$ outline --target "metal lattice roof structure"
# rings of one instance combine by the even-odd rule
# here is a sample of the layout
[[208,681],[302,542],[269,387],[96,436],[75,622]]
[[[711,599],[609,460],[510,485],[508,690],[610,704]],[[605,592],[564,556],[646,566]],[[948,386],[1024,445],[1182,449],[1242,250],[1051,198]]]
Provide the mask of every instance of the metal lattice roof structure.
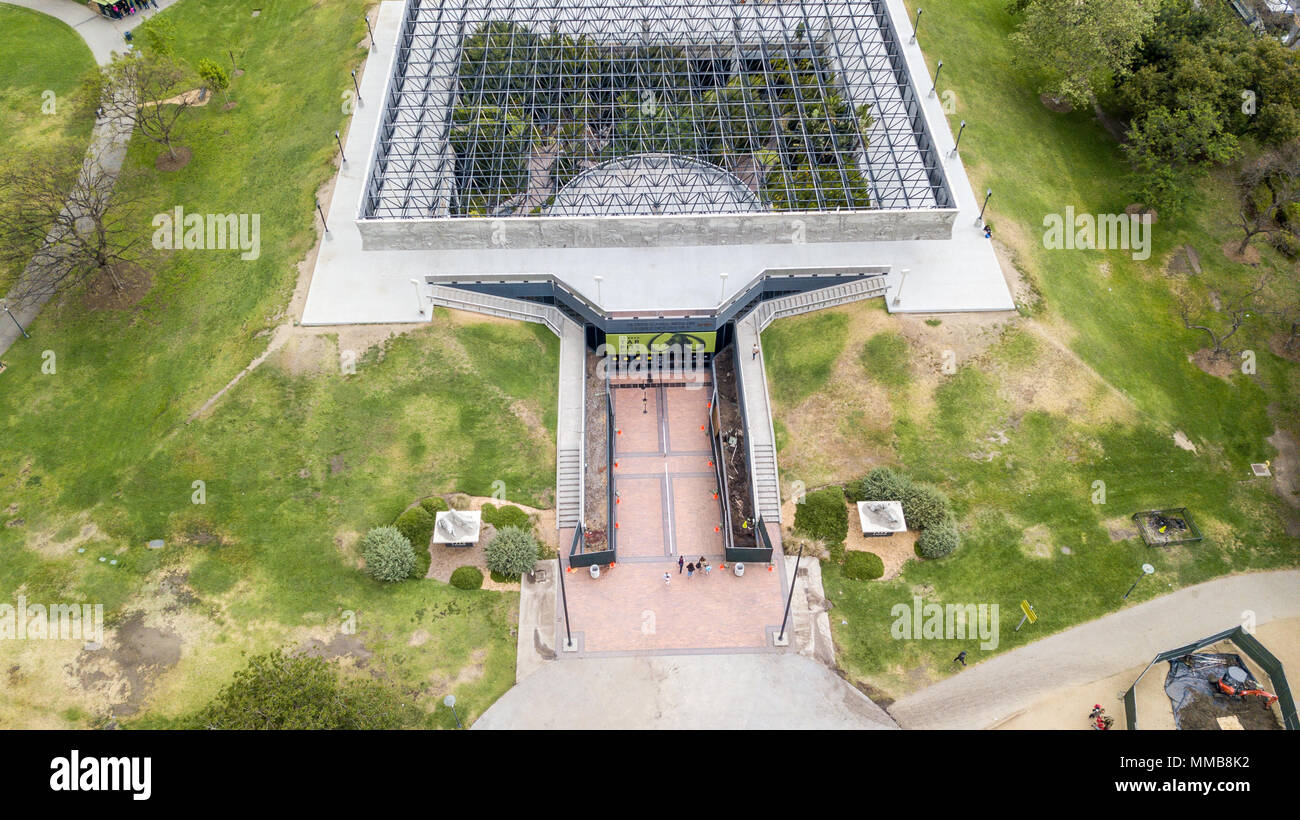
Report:
[[362,219],[717,213],[951,208],[953,203],[883,0],[704,0],[408,0],[360,215]]

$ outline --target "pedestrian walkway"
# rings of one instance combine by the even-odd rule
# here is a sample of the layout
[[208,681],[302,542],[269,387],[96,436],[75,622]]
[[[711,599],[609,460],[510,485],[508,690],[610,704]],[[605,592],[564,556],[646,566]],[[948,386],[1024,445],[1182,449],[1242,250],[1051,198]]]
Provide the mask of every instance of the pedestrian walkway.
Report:
[[[716,478],[707,428],[711,385],[671,386],[660,384],[612,388],[615,413],[613,486],[616,492],[617,563],[594,578],[581,570],[567,575],[568,615],[580,654],[693,653],[722,650],[760,651],[773,646],[770,634],[778,630],[783,610],[784,565],[750,565],[741,577],[725,561]],[[703,555],[713,570],[690,577],[677,563],[695,563]],[[557,612],[556,635],[564,635],[563,610]]]

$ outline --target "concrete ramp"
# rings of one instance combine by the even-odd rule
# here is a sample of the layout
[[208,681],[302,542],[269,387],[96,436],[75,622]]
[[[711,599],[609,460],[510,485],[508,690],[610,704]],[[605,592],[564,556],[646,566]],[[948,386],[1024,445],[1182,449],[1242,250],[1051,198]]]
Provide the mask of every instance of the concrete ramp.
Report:
[[886,712],[820,663],[793,653],[760,652],[727,654],[588,658],[563,658],[549,662],[506,693],[471,728],[484,729],[898,729]]

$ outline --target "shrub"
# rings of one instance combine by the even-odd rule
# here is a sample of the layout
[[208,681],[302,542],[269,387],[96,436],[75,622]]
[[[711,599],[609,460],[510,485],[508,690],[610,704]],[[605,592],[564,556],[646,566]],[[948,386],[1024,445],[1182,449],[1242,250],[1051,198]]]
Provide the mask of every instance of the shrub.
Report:
[[532,523],[528,514],[516,506],[508,505],[498,508],[491,504],[483,504],[481,509],[482,519],[485,523],[490,524],[499,529],[506,527],[513,527],[527,531],[532,530]]
[[409,540],[395,526],[372,528],[362,539],[360,545],[365,564],[365,572],[374,579],[385,582],[396,582],[408,578],[415,567],[416,559]]
[[500,575],[515,579],[532,570],[538,559],[538,542],[528,531],[514,527],[502,527],[488,544],[485,550],[486,562],[489,570]]
[[842,488],[834,486],[806,494],[802,504],[796,505],[794,530],[830,545],[843,543],[847,535],[847,509],[845,505],[845,497]]
[[846,556],[843,567],[844,575],[855,580],[873,580],[881,578],[884,572],[883,560],[876,554],[868,552],[852,551]]
[[442,498],[438,496],[434,496],[420,501],[419,505],[432,516],[436,516],[437,512],[448,510],[447,502]]
[[865,476],[846,485],[846,493],[850,501],[855,503],[861,501],[901,500],[903,495],[910,490],[912,483],[909,479],[896,473],[888,467],[879,467],[874,469]]
[[484,578],[482,573],[477,567],[471,566],[461,566],[454,571],[450,578],[450,584],[458,589],[467,590],[476,590],[481,588]]
[[431,560],[429,548],[435,520],[434,515],[421,506],[414,506],[403,512],[396,520],[393,525],[410,541],[415,559],[415,564],[410,575],[414,578],[422,578],[427,574]]
[[873,470],[864,477],[846,485],[847,495],[854,502],[895,500],[901,502],[905,519],[910,529],[921,531],[939,525],[951,516],[949,499],[943,492],[927,484],[917,482],[886,467],[881,467]]
[[923,558],[932,559],[945,557],[955,551],[959,545],[960,539],[955,523],[952,518],[947,518],[938,525],[924,530],[920,535],[916,543],[916,552]]

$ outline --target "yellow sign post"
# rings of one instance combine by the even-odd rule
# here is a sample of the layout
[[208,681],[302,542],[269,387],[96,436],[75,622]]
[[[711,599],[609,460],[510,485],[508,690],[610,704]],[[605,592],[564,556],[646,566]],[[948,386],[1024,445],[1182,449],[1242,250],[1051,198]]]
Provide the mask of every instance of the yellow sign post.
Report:
[[1024,615],[1015,630],[1017,633],[1027,620],[1030,623],[1036,623],[1038,616],[1032,605],[1026,600],[1022,600],[1020,607]]

